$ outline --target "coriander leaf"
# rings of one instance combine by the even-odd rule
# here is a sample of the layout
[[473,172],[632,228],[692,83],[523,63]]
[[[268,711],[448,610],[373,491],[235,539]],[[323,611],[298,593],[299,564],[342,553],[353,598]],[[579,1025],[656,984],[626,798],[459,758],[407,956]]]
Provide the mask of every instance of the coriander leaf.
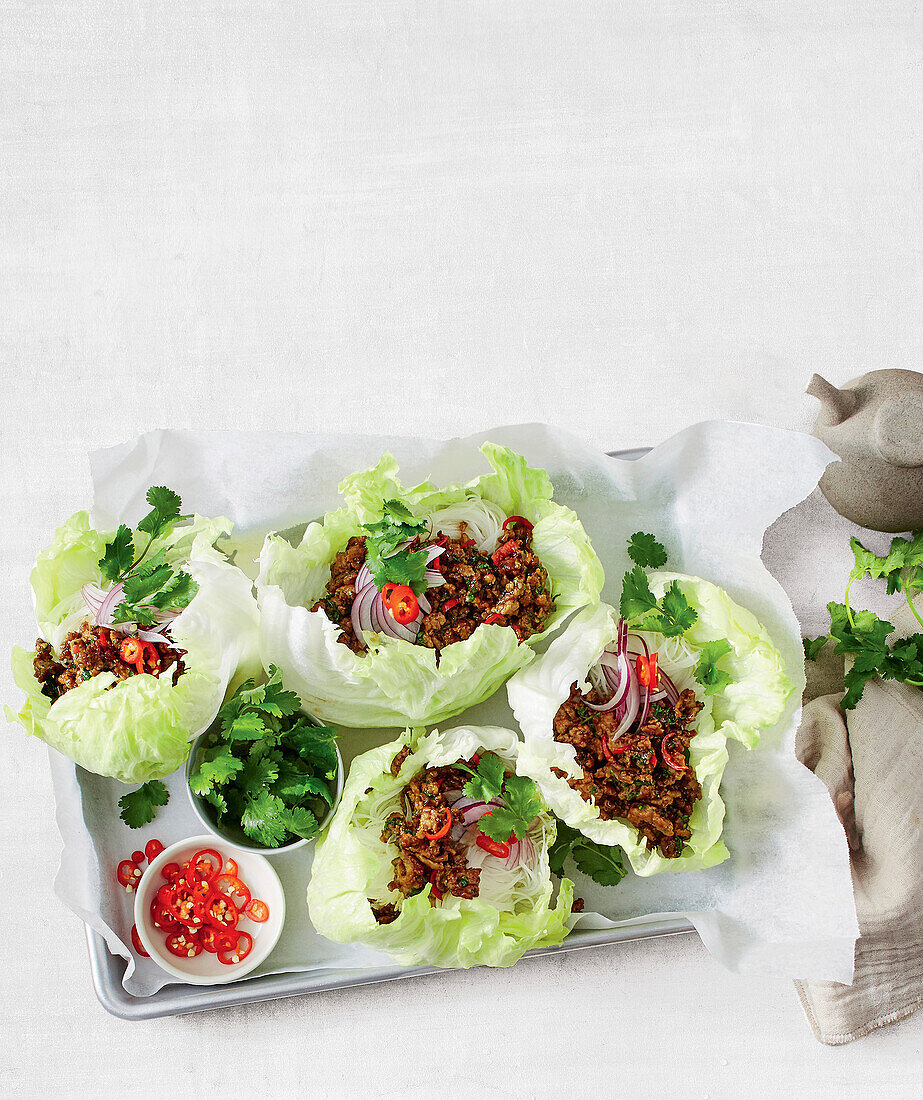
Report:
[[469,797],[488,802],[500,795],[503,786],[504,766],[499,757],[492,753],[485,753],[480,758],[472,778],[464,786],[463,791]]
[[164,584],[163,588],[152,596],[150,602],[162,610],[177,610],[187,607],[198,591],[199,586],[192,576],[184,571],[180,571]]
[[284,689],[281,680],[281,671],[275,666],[270,666],[271,676],[269,682],[265,685],[261,709],[277,717],[281,717],[298,714],[301,709],[300,699],[294,691]]
[[549,862],[552,873],[558,877],[562,877],[565,860],[571,852],[573,846],[581,837],[580,833],[562,821],[558,821],[555,840],[549,849]]
[[652,534],[641,532],[636,532],[630,538],[628,545],[628,555],[636,565],[646,568],[659,568],[667,562],[667,554],[665,548]]
[[160,564],[149,572],[145,572],[142,568],[128,575],[123,582],[123,589],[125,600],[128,604],[144,603],[155,593],[159,592],[172,575],[172,569],[167,564]]
[[169,792],[160,780],[150,780],[141,785],[138,789],[120,798],[118,804],[121,808],[120,817],[129,828],[136,829],[150,823],[156,815],[156,807],[166,805],[169,800]]
[[123,524],[119,526],[113,540],[106,545],[103,558],[99,560],[99,566],[104,577],[109,581],[116,582],[120,576],[131,568],[134,557],[134,548],[131,530]]
[[364,525],[367,535],[367,552],[369,548],[368,543],[371,541],[378,556],[384,556],[394,551],[400,543],[426,531],[426,524],[414,518],[406,505],[394,499],[384,502],[382,520]]
[[674,581],[666,591],[659,605],[658,613],[647,616],[641,624],[642,629],[653,630],[661,633],[666,637],[676,637],[686,632],[697,620],[697,613],[690,605],[679,587],[678,582]]
[[478,822],[479,831],[495,840],[506,843],[514,836],[521,840],[526,836],[529,826],[543,807],[532,780],[522,776],[511,776],[504,783],[503,796],[507,806],[498,807],[483,815]]
[[244,713],[232,719],[227,728],[223,729],[223,734],[231,741],[257,741],[267,736],[270,732],[259,715],[254,713]]
[[866,574],[875,579],[886,577],[888,581],[888,592],[892,593],[902,588],[901,573],[904,569],[917,567],[923,564],[923,529],[912,532],[911,540],[898,537],[893,538],[887,555],[879,556],[868,550],[855,538],[850,539],[855,561],[855,565],[850,575],[855,579],[861,579]]
[[640,565],[636,565],[632,570],[624,575],[620,606],[621,617],[627,620],[632,620],[657,608],[657,601],[650,589],[648,577]]
[[231,698],[223,704],[216,717],[223,731],[229,725],[233,719],[242,712],[246,695],[253,687],[255,681],[251,679],[244,682]]
[[181,497],[166,487],[150,487],[145,497],[152,509],[137,525],[138,529],[150,535],[153,539],[164,533],[179,520],[190,518],[190,516],[180,516]]
[[902,673],[901,677],[892,676],[888,678],[900,678],[906,680],[923,680],[923,634],[917,633],[901,640],[892,650],[892,658],[900,663]]
[[880,659],[878,654],[874,652],[865,652],[856,655],[851,669],[847,671],[844,677],[844,683],[847,690],[841,703],[842,710],[849,710],[854,709],[862,695],[867,682],[876,676]]
[[306,721],[294,727],[283,735],[283,743],[286,749],[293,749],[304,762],[321,771],[324,775],[331,776],[335,773],[338,765],[334,738],[335,730],[329,727],[315,727]]
[[536,791],[534,782],[527,777],[514,775],[508,778],[504,784],[503,795],[508,807],[519,819],[519,823],[515,830],[517,836],[520,840],[525,836],[529,826],[542,809],[543,804]]
[[278,779],[279,769],[278,764],[265,756],[250,756],[239,777],[239,784],[248,798],[255,799]]
[[408,525],[414,526],[419,530],[425,529],[425,524],[415,518],[409,508],[401,501],[392,498],[384,502],[383,508],[385,516],[389,517],[393,522]]
[[880,577],[885,573],[891,572],[893,568],[900,568],[902,564],[899,555],[892,568],[880,569],[884,559],[879,558],[874,552],[866,549],[857,538],[851,537],[850,544],[854,554],[855,564],[850,575],[853,579],[862,579],[869,572],[874,579]]
[[227,803],[223,793],[218,790],[210,790],[202,796],[218,811],[218,816],[219,822],[227,810]]
[[508,843],[517,826],[522,832],[517,832],[517,836],[525,835],[521,820],[515,813],[504,807],[497,807],[479,818],[477,825],[479,831],[486,836],[502,843]]
[[165,549],[161,548],[146,561],[141,562],[132,569],[133,573],[140,577],[145,577],[151,574],[165,563],[166,554]]
[[828,640],[828,636],[824,635],[813,639],[809,638],[803,638],[803,643],[806,659],[813,661],[817,660],[821,650]]
[[621,860],[621,855],[618,849],[599,845],[585,837],[576,830],[559,821],[557,825],[557,835],[549,851],[550,870],[559,878],[563,876],[565,860],[569,856],[573,857],[576,865],[580,871],[601,885],[612,886],[621,881],[626,872]]
[[574,844],[571,853],[579,870],[599,884],[606,886],[613,886],[618,884],[627,873],[621,859],[620,850],[616,847],[602,846],[582,837],[580,841]]
[[399,545],[426,531],[426,523],[416,520],[403,502],[388,499],[383,505],[383,514],[381,520],[365,525],[367,565],[379,590],[388,582],[410,585],[418,596],[426,589],[424,574],[427,562],[427,551],[397,550]]
[[241,819],[241,827],[246,835],[267,847],[277,847],[285,842],[290,813],[279,798],[264,790],[256,797],[247,800]]
[[280,669],[270,665],[268,682],[258,686],[248,679],[220,709],[211,738],[216,743],[206,751],[205,759],[224,757],[233,762],[225,768],[234,770],[218,792],[205,763],[201,766],[202,778],[194,777],[193,792],[211,800],[224,820],[238,822],[248,838],[265,847],[274,848],[290,842],[293,836],[313,836],[318,832],[316,808],[318,798],[329,805],[333,798],[330,782],[337,774],[336,728],[314,725],[312,719],[302,712],[297,694],[284,688]]
[[827,605],[831,618],[831,636],[838,641],[834,653],[858,653],[864,650],[878,652],[883,656],[887,647],[886,637],[895,629],[891,623],[880,619],[871,611],[861,610],[850,613],[845,605],[832,602]]
[[279,765],[277,780],[273,787],[273,793],[287,803],[298,803],[310,796],[318,797],[332,806],[332,795],[328,785],[325,781],[301,769],[294,762],[284,761]]
[[368,564],[376,586],[380,591],[387,582],[408,585],[418,597],[427,589],[426,573],[428,554],[426,550],[416,551],[401,550],[383,559],[374,560],[369,555]]
[[236,758],[232,753],[229,746],[225,745],[211,755],[209,759],[204,760],[197,771],[189,778],[190,788],[197,794],[204,795],[216,786],[222,786],[239,773],[244,767],[243,762]]
[[303,838],[311,838],[317,834],[319,822],[315,815],[308,809],[304,807],[296,807],[289,812],[286,823],[288,831]]
[[155,612],[149,608],[139,607],[127,601],[122,600],[115,608],[113,612],[113,623],[135,623],[142,628],[154,626],[156,620]]
[[694,676],[697,681],[704,686],[706,695],[713,695],[732,682],[732,677],[724,670],[717,668],[717,662],[731,650],[730,644],[724,639],[707,641],[700,651],[700,659],[694,670]]

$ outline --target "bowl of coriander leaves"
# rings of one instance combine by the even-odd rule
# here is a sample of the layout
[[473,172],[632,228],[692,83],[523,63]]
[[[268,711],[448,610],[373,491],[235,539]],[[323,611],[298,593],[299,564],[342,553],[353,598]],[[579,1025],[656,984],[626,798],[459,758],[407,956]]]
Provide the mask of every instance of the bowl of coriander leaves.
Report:
[[291,851],[311,843],[329,823],[342,793],[344,778],[343,762],[336,741],[337,731],[302,711],[298,694],[284,688],[280,669],[270,665],[268,681],[258,685],[251,679],[242,684],[224,704],[210,727],[194,742],[186,766],[187,788],[194,812],[206,828],[227,843],[241,850],[270,855]]

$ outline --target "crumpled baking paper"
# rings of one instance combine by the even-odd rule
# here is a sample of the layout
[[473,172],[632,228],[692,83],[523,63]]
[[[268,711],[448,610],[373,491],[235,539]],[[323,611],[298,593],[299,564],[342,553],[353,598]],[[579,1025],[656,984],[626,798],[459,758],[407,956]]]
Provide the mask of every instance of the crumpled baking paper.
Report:
[[[578,512],[607,571],[603,598],[617,605],[627,558],[625,542],[634,530],[653,531],[668,547],[671,568],[711,579],[760,618],[785,658],[795,688],[784,716],[751,753],[733,742],[721,789],[727,808],[724,836],[732,858],[710,871],[627,878],[616,888],[601,888],[575,871],[576,893],[586,901],[576,929],[639,925],[654,915],[686,914],[715,958],[732,970],[850,982],[854,940],[858,935],[845,839],[823,783],[796,761],[794,747],[804,677],[800,631],[790,601],[759,559],[765,529],[810,493],[833,455],[807,435],[754,425],[712,422],[692,426],[636,462],[614,459],[587,448],[577,438],[542,425],[507,427],[452,441],[282,433],[156,431],[90,456],[95,493],[94,521],[101,529],[135,521],[146,511],[144,493],[154,483],[178,490],[187,509],[233,519],[235,561],[252,576],[264,533],[298,526],[341,504],[336,489],[343,476],[374,463],[386,449],[397,456],[404,484],[470,479],[488,468],[477,447],[485,438],[510,446],[550,472],[558,500]],[[58,821],[66,845],[55,887],[60,897],[128,961],[123,984],[132,995],[147,996],[172,980],[147,959],[134,960],[128,946],[133,898],[114,882],[116,864],[154,835],[167,844],[204,831],[189,806],[182,771],[169,778],[170,802],[148,828],[131,832],[118,819],[117,802],[125,786],[87,773],[51,752]],[[273,858],[287,896],[287,921],[278,946],[254,974],[323,968],[358,968],[388,966],[388,958],[364,948],[333,944],[314,932],[304,900],[311,847]],[[452,721],[516,727],[502,691]],[[393,731],[343,730],[340,743],[345,760],[394,736]]]

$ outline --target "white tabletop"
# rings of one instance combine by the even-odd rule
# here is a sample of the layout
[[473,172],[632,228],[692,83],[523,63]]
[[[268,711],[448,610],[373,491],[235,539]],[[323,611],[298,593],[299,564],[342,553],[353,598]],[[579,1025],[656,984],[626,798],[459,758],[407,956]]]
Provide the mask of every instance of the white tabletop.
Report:
[[[838,383],[871,368],[920,366],[921,304],[919,133],[923,24],[914,4],[859,0],[826,17],[799,3],[590,4],[247,3],[156,4],[143,0],[27,5],[0,0],[0,376],[3,382],[0,591],[7,613],[0,650],[33,639],[27,568],[57,522],[89,502],[84,452],[158,426],[403,432],[447,436],[510,421],[552,421],[607,449],[653,443],[693,421],[717,416],[806,427],[813,403],[800,394],[814,369]],[[458,973],[133,1026],[108,1016],[92,997],[82,926],[51,892],[59,849],[44,747],[8,727],[0,783],[0,963],[3,973],[0,1084],[5,1095],[161,1095],[175,1076],[209,1094],[243,1096],[611,1095],[716,1097],[783,1093],[898,1096],[923,1074],[923,1014],[841,1050],[822,1048],[811,1036],[790,984],[725,974],[692,936],[526,961],[512,970]],[[0,697],[16,698],[8,672],[0,669]]]

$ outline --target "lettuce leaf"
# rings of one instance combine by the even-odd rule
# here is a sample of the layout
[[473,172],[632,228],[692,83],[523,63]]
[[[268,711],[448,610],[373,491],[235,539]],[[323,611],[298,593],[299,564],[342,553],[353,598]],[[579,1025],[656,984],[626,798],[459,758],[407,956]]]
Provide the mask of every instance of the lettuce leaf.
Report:
[[[696,734],[690,745],[690,763],[703,790],[690,818],[692,836],[677,859],[668,859],[648,849],[636,829],[623,820],[602,821],[597,809],[551,770],[558,767],[573,779],[583,777],[573,747],[553,740],[553,718],[575,682],[585,690],[587,672],[617,636],[618,611],[603,603],[582,610],[536,662],[515,675],[507,684],[509,703],[526,739],[518,756],[517,771],[534,779],[551,810],[561,819],[598,843],[621,846],[637,875],[647,876],[663,871],[701,870],[722,862],[730,855],[721,837],[725,810],[718,788],[728,759],[727,740],[732,737],[752,749],[759,741],[760,731],[778,722],[792,688],[781,656],[753,615],[733,602],[724,591],[708,581],[675,573],[651,573],[651,587],[658,598],[674,580],[699,615],[695,626],[678,639],[649,632],[641,634],[659,654],[659,664],[681,690],[691,686],[704,706],[696,722]],[[727,639],[731,650],[719,663],[731,676],[731,683],[714,695],[707,695],[692,675],[706,642]]]
[[[317,845],[307,895],[310,918],[319,933],[339,943],[358,942],[390,954],[401,963],[465,968],[476,965],[510,966],[530,948],[560,944],[567,934],[574,884],[564,879],[555,904],[547,850],[554,837],[554,821],[543,812],[530,832],[536,851],[531,866],[507,871],[494,859],[492,868],[482,867],[480,896],[469,900],[448,895],[435,907],[430,906],[428,885],[421,893],[401,901],[399,918],[387,925],[377,924],[369,899],[397,902],[402,896],[387,889],[397,848],[379,839],[386,814],[398,808],[400,791],[422,766],[448,764],[487,748],[512,764],[518,743],[514,733],[500,727],[469,727],[426,733],[406,731],[397,740],[361,755],[353,761],[340,804],[327,832]],[[406,744],[412,750],[395,779],[388,770],[395,755]]]
[[[211,545],[230,523],[196,516],[188,526],[175,528],[153,544],[153,552],[164,548],[166,560],[191,572],[200,590],[172,624],[172,636],[178,647],[186,651],[184,672],[173,687],[170,676],[141,675],[116,683],[112,673],[101,673],[52,701],[44,695],[31,670],[34,653],[15,646],[12,656],[13,678],[26,697],[18,712],[6,707],[7,717],[88,770],[132,784],[163,777],[182,764],[189,752],[189,742],[211,723],[228,688],[258,672],[258,612],[249,579]],[[87,582],[106,585],[97,563],[110,536],[91,529],[87,512],[79,512],[56,530],[51,546],[39,554],[31,576],[37,621],[42,636],[56,647],[89,616],[79,589]]]
[[[481,447],[493,471],[467,482],[436,488],[427,481],[408,489],[397,479],[397,462],[387,453],[374,467],[347,477],[340,486],[347,507],[327,514],[322,523],[310,523],[298,548],[279,536],[268,536],[261,551],[257,587],[261,610],[261,653],[265,667],[275,663],[309,709],[328,721],[351,727],[396,726],[439,723],[492,695],[512,673],[533,659],[531,645],[555,630],[575,610],[599,598],[603,580],[603,569],[576,514],[552,501],[553,487],[546,471],[530,468],[521,455],[487,442]],[[322,611],[307,610],[323,595],[332,560],[352,536],[360,534],[363,523],[379,520],[385,500],[400,499],[418,519],[449,505],[464,503],[474,497],[490,502],[506,515],[521,514],[534,523],[533,544],[549,576],[557,606],[544,631],[520,646],[511,627],[481,625],[470,638],[443,649],[437,668],[434,651],[400,640],[372,634],[368,653],[359,657],[337,641],[339,630]]]

